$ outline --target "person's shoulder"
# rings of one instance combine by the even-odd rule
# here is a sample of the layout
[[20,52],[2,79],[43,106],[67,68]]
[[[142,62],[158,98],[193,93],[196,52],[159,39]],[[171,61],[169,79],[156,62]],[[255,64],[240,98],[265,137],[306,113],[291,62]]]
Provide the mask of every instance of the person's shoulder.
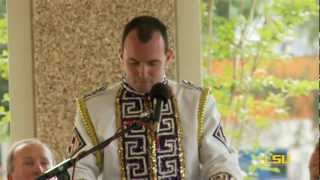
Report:
[[104,84],[104,85],[97,88],[89,92],[84,94],[84,95],[81,96],[82,99],[87,100],[89,99],[103,94],[106,93],[107,88],[107,84]]
[[170,84],[175,88],[179,89],[180,90],[187,90],[191,91],[202,92],[202,91],[207,88],[205,88],[190,81],[184,80],[178,82],[170,80],[169,83]]
[[99,98],[105,96],[109,96],[115,93],[119,86],[119,83],[114,84],[109,86],[107,84],[103,84],[103,85],[93,90],[88,93],[83,94],[85,95],[83,95],[79,97],[85,101],[89,101],[90,100]]
[[190,81],[184,80],[183,79],[180,83],[180,86],[185,87],[183,88],[199,91],[203,91],[204,88],[201,86],[197,85]]
[[169,81],[169,84],[172,88],[173,86],[173,92],[175,92],[175,94],[185,94],[189,96],[195,95],[198,96],[201,94],[211,91],[209,89],[196,84],[190,81],[184,80],[183,80],[179,82],[173,81]]

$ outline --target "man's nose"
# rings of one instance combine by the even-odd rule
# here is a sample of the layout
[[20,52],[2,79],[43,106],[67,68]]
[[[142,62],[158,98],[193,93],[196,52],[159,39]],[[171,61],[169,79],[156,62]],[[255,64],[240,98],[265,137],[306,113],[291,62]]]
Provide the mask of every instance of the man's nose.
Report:
[[148,74],[148,68],[145,64],[141,64],[139,68],[139,77],[146,77]]
[[46,168],[41,164],[39,163],[35,165],[34,168],[34,174],[36,175],[40,175],[45,172]]

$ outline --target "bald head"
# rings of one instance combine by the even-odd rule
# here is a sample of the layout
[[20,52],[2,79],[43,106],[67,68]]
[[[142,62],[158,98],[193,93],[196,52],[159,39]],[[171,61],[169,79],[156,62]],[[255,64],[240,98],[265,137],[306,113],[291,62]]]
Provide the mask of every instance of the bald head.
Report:
[[44,171],[53,166],[54,162],[52,153],[48,147],[43,143],[38,140],[34,139],[26,139],[13,144],[9,152],[7,160],[7,174],[8,180],[16,180],[20,179],[29,180],[33,179],[43,173]]

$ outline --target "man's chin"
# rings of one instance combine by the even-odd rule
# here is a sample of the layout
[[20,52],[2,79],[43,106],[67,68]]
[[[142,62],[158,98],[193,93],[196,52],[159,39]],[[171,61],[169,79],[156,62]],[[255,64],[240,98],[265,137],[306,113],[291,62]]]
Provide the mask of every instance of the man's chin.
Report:
[[136,87],[135,89],[137,92],[145,94],[146,93],[150,92],[152,86],[138,86],[140,87]]
[[147,81],[149,82],[142,81],[144,82],[139,81],[139,82],[132,83],[131,87],[136,91],[140,93],[146,94],[144,93],[149,93],[151,89],[154,84],[154,83]]
[[137,92],[145,94],[145,93],[149,93],[151,89],[149,88],[141,88],[137,89]]

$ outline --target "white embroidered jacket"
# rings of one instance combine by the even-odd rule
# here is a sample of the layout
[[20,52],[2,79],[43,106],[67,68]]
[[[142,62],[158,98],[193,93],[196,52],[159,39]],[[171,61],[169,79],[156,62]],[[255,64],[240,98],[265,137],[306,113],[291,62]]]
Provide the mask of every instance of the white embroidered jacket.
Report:
[[[217,107],[213,97],[209,95],[209,90],[196,87],[187,82],[179,83],[169,80],[168,84],[172,91],[173,97],[171,103],[171,108],[176,113],[170,118],[163,117],[160,126],[164,128],[159,130],[159,135],[149,137],[150,132],[145,126],[135,134],[131,134],[134,137],[140,138],[144,133],[147,137],[143,137],[141,141],[130,142],[130,134],[118,139],[113,142],[102,151],[87,157],[81,160],[76,164],[75,175],[76,180],[82,179],[93,180],[98,178],[115,180],[120,179],[183,179],[193,180],[202,179],[242,179],[237,155],[228,145],[224,136]],[[124,112],[126,108],[137,114],[143,112],[133,107],[138,104],[131,103],[127,103],[127,99],[134,99],[134,97],[125,97],[125,93],[130,93],[119,83],[107,89],[101,89],[86,97],[78,99],[78,112],[76,116],[74,132],[72,144],[69,148],[69,151],[73,157],[80,152],[86,150],[112,136],[122,127],[121,122],[125,117]],[[157,137],[160,138],[169,124],[175,128],[176,136],[169,136],[175,140],[162,143],[157,141]],[[166,154],[161,154],[155,147],[159,144],[167,150],[174,148],[173,154],[169,154],[171,160],[161,159]],[[176,122],[171,122],[167,119],[174,119]],[[131,155],[139,149],[138,153]],[[150,146],[150,144],[155,144],[155,146]]]

